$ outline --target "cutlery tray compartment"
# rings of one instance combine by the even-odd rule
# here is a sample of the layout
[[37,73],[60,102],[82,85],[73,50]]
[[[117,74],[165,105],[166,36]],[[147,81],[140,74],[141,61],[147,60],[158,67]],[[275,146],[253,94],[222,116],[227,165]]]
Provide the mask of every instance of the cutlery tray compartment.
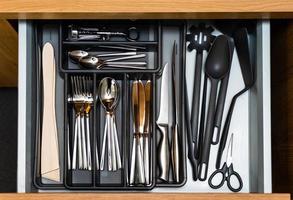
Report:
[[[57,23],[46,22],[42,23],[35,22],[35,45],[37,58],[35,67],[38,74],[35,81],[36,85],[36,100],[38,104],[35,114],[37,119],[35,136],[34,157],[33,181],[36,188],[43,190],[61,189],[80,190],[149,190],[156,186],[171,187],[177,187],[183,185],[186,180],[186,160],[180,159],[180,182],[176,183],[172,181],[165,183],[160,182],[157,178],[158,171],[156,163],[156,154],[158,141],[160,134],[157,130],[156,120],[159,107],[158,97],[160,89],[161,66],[168,61],[171,68],[171,46],[175,39],[179,45],[177,58],[179,66],[183,68],[183,58],[184,39],[183,34],[184,22],[175,23],[167,23],[163,26],[158,22],[152,23],[148,22],[142,26],[138,23],[137,29],[141,31],[141,36],[139,40],[134,42],[114,40],[104,41],[71,41],[66,37],[69,21]],[[61,183],[52,182],[41,178],[40,169],[41,132],[42,120],[42,71],[41,50],[43,45],[50,40],[54,48],[57,66],[56,79],[56,102],[59,148],[60,159]],[[149,169],[150,177],[150,184],[131,185],[129,180],[130,172],[134,125],[132,99],[132,85],[135,80],[141,80],[145,86],[147,81],[151,80],[151,97],[149,147],[150,165]],[[102,147],[105,130],[105,109],[99,100],[98,87],[104,77],[110,77],[115,79],[119,87],[119,100],[114,112],[117,129],[117,133],[122,165],[121,169],[114,171],[108,171],[107,146],[105,152],[104,170],[101,170]],[[105,67],[101,69],[86,69],[81,67],[69,58],[68,53],[73,50],[85,50],[92,54],[116,53],[118,51],[105,48],[99,48],[99,46],[112,46],[120,45],[141,47],[146,49],[138,49],[139,53],[143,53],[147,55],[145,59],[148,63],[145,69],[114,69]],[[75,125],[78,113],[73,102],[73,86],[77,80],[82,81],[86,80],[92,83],[90,90],[93,96],[93,102],[90,107],[89,118],[89,131],[90,145],[87,142],[87,127],[86,116],[80,116],[80,126],[85,128],[85,132],[80,131],[80,136],[84,137],[85,147],[90,146],[91,170],[86,170],[79,166],[79,156],[73,157],[73,152],[79,152],[79,144],[75,139],[77,134]],[[183,121],[180,121],[180,152],[183,158],[185,154],[185,135],[183,129]],[[176,87],[181,89],[183,72],[178,68],[176,72]],[[180,119],[183,113],[181,109],[183,99],[180,97]],[[89,21],[92,26],[96,21]],[[122,23],[119,27],[127,27]],[[77,164],[74,169],[73,163]],[[118,23],[113,20],[113,24]],[[164,35],[165,39],[161,40]]]

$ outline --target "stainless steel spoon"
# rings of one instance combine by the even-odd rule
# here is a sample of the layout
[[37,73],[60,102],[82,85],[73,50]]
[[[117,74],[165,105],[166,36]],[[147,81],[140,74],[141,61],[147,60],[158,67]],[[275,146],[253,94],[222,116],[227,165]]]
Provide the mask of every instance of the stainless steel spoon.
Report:
[[[69,52],[68,53],[68,54],[71,60],[75,62],[76,63],[78,63],[80,59],[90,55],[90,53],[82,50],[74,50]],[[98,54],[93,56],[100,58],[101,57],[107,57],[124,56],[132,56],[137,55],[137,52],[133,51],[129,52],[112,53]]]
[[98,88],[98,93],[100,101],[106,111],[106,120],[102,146],[102,153],[100,165],[100,169],[102,170],[104,169],[105,157],[106,140],[107,140],[108,158],[108,171],[115,171],[121,168],[121,161],[117,131],[115,131],[116,128],[114,110],[118,104],[119,96],[119,90],[118,85],[115,79],[108,77],[104,77],[101,81]]

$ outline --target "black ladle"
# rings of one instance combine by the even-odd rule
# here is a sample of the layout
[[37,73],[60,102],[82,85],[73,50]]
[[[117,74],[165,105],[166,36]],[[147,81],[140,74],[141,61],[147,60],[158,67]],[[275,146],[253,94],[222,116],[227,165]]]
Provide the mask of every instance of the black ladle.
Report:
[[245,28],[241,28],[236,31],[233,37],[234,37],[234,41],[238,55],[238,57],[242,74],[245,86],[242,90],[237,93],[232,99],[228,112],[225,122],[221,138],[217,156],[216,165],[216,169],[220,168],[222,155],[227,141],[228,133],[232,116],[235,105],[237,98],[251,88],[254,84],[254,73],[250,59],[249,47],[249,43],[247,29]]
[[205,68],[205,72],[211,82],[211,89],[208,109],[206,125],[202,154],[201,161],[199,165],[199,180],[203,181],[207,179],[208,166],[210,153],[210,149],[212,140],[213,132],[214,121],[216,102],[218,85],[221,80],[229,73],[230,67],[230,52],[229,41],[228,37],[224,35],[219,35],[215,40],[211,48],[206,60]]

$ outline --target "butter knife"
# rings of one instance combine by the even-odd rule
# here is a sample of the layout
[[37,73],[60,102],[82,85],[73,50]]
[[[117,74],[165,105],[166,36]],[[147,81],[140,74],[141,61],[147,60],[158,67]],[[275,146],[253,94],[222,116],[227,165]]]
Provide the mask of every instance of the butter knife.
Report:
[[130,174],[130,184],[133,185],[135,181],[135,171],[137,171],[138,175],[138,180],[140,184],[144,184],[145,182],[145,178],[143,166],[143,159],[142,154],[141,141],[140,139],[142,135],[144,130],[145,114],[145,97],[144,86],[142,82],[140,81],[135,80],[132,85],[132,108],[134,124],[134,133],[132,151]]
[[148,80],[145,85],[145,115],[144,134],[144,143],[143,145],[144,149],[143,153],[144,161],[145,179],[147,185],[150,184],[149,161],[149,142],[150,116],[151,97],[151,80]]

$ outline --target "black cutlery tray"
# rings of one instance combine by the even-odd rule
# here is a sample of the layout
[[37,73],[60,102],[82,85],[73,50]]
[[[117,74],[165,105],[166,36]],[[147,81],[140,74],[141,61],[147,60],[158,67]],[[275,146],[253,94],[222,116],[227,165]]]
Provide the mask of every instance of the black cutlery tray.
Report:
[[[185,69],[185,34],[186,30],[184,21],[155,21],[151,20],[127,21],[119,21],[115,20],[101,21],[96,20],[82,21],[77,20],[73,21],[35,21],[35,55],[37,76],[35,84],[36,84],[35,132],[32,137],[34,153],[33,181],[35,188],[43,190],[61,190],[65,189],[76,190],[150,190],[156,187],[179,187],[185,184],[187,179],[186,174],[186,143],[183,119],[183,77]],[[91,77],[95,86],[92,92],[95,97],[97,96],[97,87],[101,79],[105,77],[110,77],[114,78],[118,81],[120,92],[119,102],[115,112],[123,168],[115,172],[103,171],[97,170],[95,166],[91,171],[81,170],[74,170],[68,169],[68,158],[67,149],[72,149],[72,136],[74,129],[74,120],[75,116],[73,105],[68,102],[68,96],[71,94],[70,77],[75,75]],[[160,78],[162,71],[162,66],[167,62],[171,65],[171,57],[174,40],[176,40],[178,45],[178,60],[176,72],[176,86],[179,92],[180,106],[180,111],[179,115],[180,121],[180,155],[182,155],[180,166],[180,183],[162,183],[157,178],[158,171],[157,166],[156,148],[160,137],[160,133],[157,128],[156,123],[160,106],[159,104],[160,92]],[[40,175],[40,150],[42,119],[42,79],[41,50],[43,45],[49,41],[53,44],[55,52],[56,66],[57,70],[56,75],[56,109],[57,125],[59,144],[60,166],[62,183],[54,183],[42,179]],[[128,182],[133,134],[133,127],[131,99],[131,86],[132,80],[140,79],[145,83],[147,79],[152,81],[151,121],[150,122],[151,131],[150,136],[150,184],[146,185],[130,186]],[[115,69],[109,69],[105,68],[97,70],[90,70],[81,68],[77,65],[69,60],[67,51],[81,49],[93,53],[97,51],[99,45],[116,45],[118,44],[141,46],[145,46],[148,63],[147,69],[139,70]],[[93,26],[97,24],[123,31],[126,27],[134,26],[142,32],[137,42],[131,42],[121,39],[115,38],[108,41],[74,41],[68,40],[67,29],[69,24]],[[104,115],[104,110],[98,98],[95,98],[90,117],[90,128],[92,143],[92,163],[96,163],[96,158],[93,150],[97,147],[101,151],[101,146],[105,120]],[[112,52],[108,50],[102,52]]]

